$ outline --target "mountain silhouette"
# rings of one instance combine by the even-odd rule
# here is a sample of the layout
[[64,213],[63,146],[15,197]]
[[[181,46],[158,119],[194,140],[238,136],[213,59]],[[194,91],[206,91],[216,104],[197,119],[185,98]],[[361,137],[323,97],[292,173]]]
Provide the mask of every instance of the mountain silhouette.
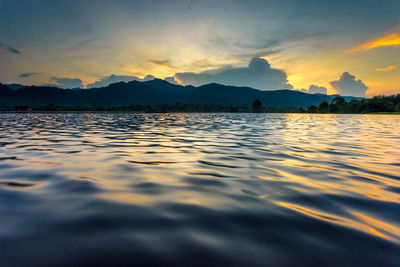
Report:
[[13,84],[6,84],[6,86],[13,90],[17,90],[22,88],[26,86],[21,84],[11,83]]
[[306,107],[312,105],[318,105],[324,101],[331,102],[332,96],[320,94],[309,94],[298,91],[290,90],[286,90],[264,91],[248,87],[243,87],[229,86],[213,83],[197,87],[193,86],[188,86],[176,85],[160,79],[154,79],[154,80],[142,82],[136,81],[115,83],[105,87],[77,90],[45,86],[27,86],[14,90],[4,85],[0,84],[0,106],[27,105],[45,105],[52,104],[56,105],[73,106],[79,105],[88,106],[95,104],[98,106],[126,106],[131,104],[144,105],[171,104],[178,103],[229,105],[250,106],[255,99],[259,99],[264,106],[277,107]]

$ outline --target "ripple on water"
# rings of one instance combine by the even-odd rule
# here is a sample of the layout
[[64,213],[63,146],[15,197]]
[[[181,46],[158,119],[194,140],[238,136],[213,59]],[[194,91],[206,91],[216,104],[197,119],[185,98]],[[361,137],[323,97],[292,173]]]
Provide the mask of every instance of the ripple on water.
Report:
[[197,162],[204,165],[215,166],[215,167],[232,168],[240,168],[239,166],[235,166],[221,163],[213,161],[214,162],[210,161],[200,160]]
[[31,183],[19,181],[14,180],[12,181],[0,181],[0,186],[2,186],[14,188],[24,188],[31,187],[35,185],[34,183]]
[[346,115],[274,114],[154,114],[84,113],[10,114],[1,113],[0,118],[0,266],[117,265],[152,265],[315,266],[400,266],[400,179],[399,116]]

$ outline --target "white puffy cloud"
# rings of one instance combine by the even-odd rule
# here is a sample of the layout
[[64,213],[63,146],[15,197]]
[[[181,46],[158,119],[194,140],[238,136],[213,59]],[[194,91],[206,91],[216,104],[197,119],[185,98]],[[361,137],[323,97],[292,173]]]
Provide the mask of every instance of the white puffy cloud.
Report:
[[339,92],[339,94],[346,96],[349,96],[364,97],[366,92],[368,88],[361,80],[356,80],[355,76],[348,73],[349,72],[344,72],[341,76],[339,80],[330,82],[331,86]]
[[316,93],[323,94],[327,94],[327,88],[320,86],[314,85],[310,85],[309,88],[308,93],[312,94]]
[[267,60],[260,58],[253,58],[247,67],[241,68],[224,68],[212,71],[208,71],[200,73],[194,73],[190,72],[182,73],[176,73],[175,78],[184,84],[188,84],[198,86],[210,83],[218,83],[226,85],[241,86],[247,86],[265,90],[288,89],[292,89],[292,85],[288,84],[287,75],[283,70],[272,68],[271,67]]

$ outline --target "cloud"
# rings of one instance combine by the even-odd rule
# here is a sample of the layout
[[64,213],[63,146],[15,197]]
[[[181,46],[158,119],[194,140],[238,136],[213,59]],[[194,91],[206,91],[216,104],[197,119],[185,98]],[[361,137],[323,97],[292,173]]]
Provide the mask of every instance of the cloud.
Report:
[[142,79],[138,77],[134,76],[124,75],[117,75],[111,74],[110,76],[106,76],[95,82],[87,85],[87,89],[88,88],[105,87],[109,85],[109,84],[121,82],[128,82],[136,80],[137,81],[147,81],[155,79],[155,77],[151,75],[148,75]]
[[0,43],[0,47],[5,49],[9,52],[15,54],[21,54],[22,52],[15,48],[9,45],[3,44],[5,43]]
[[341,76],[339,80],[330,82],[331,86],[335,89],[342,95],[349,96],[364,97],[366,92],[368,88],[361,80],[356,80],[356,77],[352,75],[347,72],[344,72]]
[[91,88],[102,87],[108,86],[110,84],[120,82],[129,82],[131,81],[141,79],[135,76],[117,75],[111,74],[110,76],[106,76],[95,82],[87,85],[87,88]]
[[57,84],[55,86],[62,88],[70,89],[75,88],[82,88],[83,86],[82,81],[81,79],[73,78],[64,78],[52,77],[49,79]]
[[298,91],[305,93],[309,93],[309,91],[307,89],[303,88],[299,89],[292,89]]
[[166,59],[167,60],[150,60],[150,62],[157,65],[166,66],[171,66],[170,64],[170,60]]
[[40,73],[21,73],[19,76],[19,78],[28,78],[32,76],[38,75]]
[[352,52],[367,51],[376,48],[380,47],[395,46],[400,46],[400,33],[392,33],[390,34],[384,35],[372,40],[368,41],[365,42],[358,45],[354,48],[349,50],[346,51],[348,52]]
[[389,71],[397,68],[397,66],[395,65],[390,65],[392,66],[388,66],[383,68],[376,68],[375,71]]
[[166,77],[164,80],[172,84],[178,85],[179,84],[175,79],[174,77]]
[[271,68],[271,67],[267,60],[260,58],[253,58],[247,67],[241,68],[222,68],[212,71],[208,71],[200,73],[194,73],[190,72],[182,73],[176,73],[174,77],[177,82],[184,84],[189,84],[197,86],[212,83],[217,83],[236,86],[248,86],[260,89],[270,90],[279,89],[290,89],[293,87],[288,82],[286,73],[282,70]]
[[147,81],[154,80],[156,77],[152,75],[148,75],[146,76],[142,79],[137,80],[139,81],[143,81],[141,82]]
[[322,94],[327,94],[327,88],[315,85],[310,85],[309,88],[308,92],[311,94],[317,93]]
[[310,85],[308,90],[304,88],[300,89],[292,89],[298,91],[305,93],[312,94],[318,93],[321,94],[327,94],[327,88],[315,85]]

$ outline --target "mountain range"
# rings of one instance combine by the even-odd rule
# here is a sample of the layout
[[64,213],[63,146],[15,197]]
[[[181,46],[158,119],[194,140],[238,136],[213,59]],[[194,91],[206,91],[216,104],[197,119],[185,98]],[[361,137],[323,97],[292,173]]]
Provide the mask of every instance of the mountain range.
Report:
[[[249,106],[255,99],[259,99],[264,106],[275,107],[306,107],[312,105],[318,105],[324,101],[331,102],[336,95],[310,94],[293,90],[286,90],[264,91],[248,87],[241,87],[229,86],[213,83],[197,87],[193,86],[185,86],[173,84],[161,79],[154,79],[154,80],[142,82],[137,81],[113,83],[105,87],[79,90],[73,89],[61,89],[56,87],[42,86],[27,86],[15,84],[9,85],[4,85],[0,83],[0,107],[10,107],[16,105],[24,105],[35,106],[52,104],[63,106],[89,106],[95,104],[98,106],[126,106],[131,104],[144,105],[170,104],[181,103],[226,105]],[[354,97],[344,97],[348,102],[352,99],[359,99]]]

